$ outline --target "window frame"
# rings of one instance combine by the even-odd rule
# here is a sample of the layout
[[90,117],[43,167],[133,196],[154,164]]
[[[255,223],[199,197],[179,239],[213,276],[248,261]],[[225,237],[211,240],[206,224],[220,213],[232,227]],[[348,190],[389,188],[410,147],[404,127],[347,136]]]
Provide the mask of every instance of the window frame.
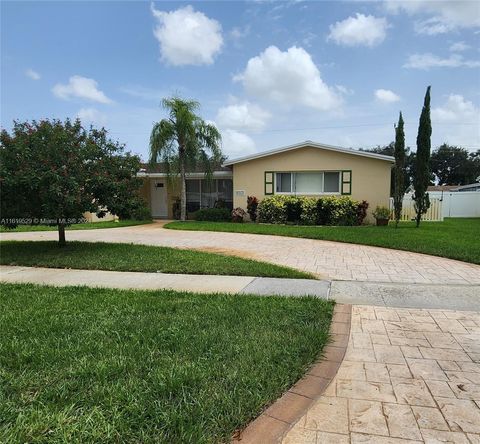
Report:
[[[302,171],[275,171],[275,181],[274,194],[279,195],[291,195],[298,196],[296,195],[306,196],[329,195],[342,195],[342,170],[306,170]],[[303,173],[322,173],[322,191],[318,192],[297,192],[296,187],[296,180],[295,175]],[[324,173],[338,173],[338,192],[327,192],[323,191],[325,186]],[[290,192],[284,192],[276,191],[277,174],[291,174],[291,183]]]

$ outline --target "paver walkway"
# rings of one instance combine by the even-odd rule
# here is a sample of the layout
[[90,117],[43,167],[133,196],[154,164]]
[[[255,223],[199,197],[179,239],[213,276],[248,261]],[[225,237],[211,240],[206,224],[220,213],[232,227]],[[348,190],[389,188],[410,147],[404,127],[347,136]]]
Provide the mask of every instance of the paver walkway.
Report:
[[365,306],[353,306],[351,332],[345,357],[335,378],[323,394],[283,438],[283,444],[325,444],[362,443],[385,444],[422,442],[435,443],[441,442],[475,444],[480,443],[480,313],[452,311],[381,308]]
[[[438,257],[376,247],[317,240],[264,235],[230,233],[169,230],[163,228],[161,223],[140,226],[67,232],[67,240],[74,240],[96,242],[118,242],[200,249],[205,251],[218,252],[252,258],[311,272],[324,279],[387,282],[462,285],[480,284],[480,266]],[[46,232],[2,233],[0,238],[6,240],[56,240],[58,235],[53,232]]]

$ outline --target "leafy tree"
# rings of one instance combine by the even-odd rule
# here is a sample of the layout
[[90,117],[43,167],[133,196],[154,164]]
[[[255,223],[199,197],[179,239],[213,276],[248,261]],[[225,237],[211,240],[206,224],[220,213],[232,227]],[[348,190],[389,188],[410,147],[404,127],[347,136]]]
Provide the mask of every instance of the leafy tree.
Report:
[[221,136],[216,127],[207,123],[195,114],[199,107],[199,103],[195,101],[184,100],[177,97],[163,99],[162,106],[168,111],[169,117],[154,124],[150,139],[150,162],[164,162],[167,168],[167,173],[170,177],[179,175],[181,180],[181,220],[186,220],[186,172],[199,164],[205,169],[207,178],[211,173],[212,166],[220,160],[222,156],[220,146]]
[[479,156],[480,150],[475,153],[470,153],[465,149],[460,147],[443,144],[432,152],[431,161],[431,169],[437,180],[439,185],[463,185],[475,182],[477,177],[480,176],[480,158]]
[[405,150],[405,144],[404,123],[402,113],[400,112],[398,124],[395,129],[395,147],[394,151],[395,163],[393,172],[394,182],[394,191],[393,195],[394,205],[394,212],[396,228],[401,217],[403,200],[405,189],[405,159],[406,155]]
[[427,211],[430,205],[429,196],[427,189],[430,183],[430,169],[429,164],[430,160],[431,140],[431,135],[432,131],[430,115],[430,86],[428,86],[424,100],[424,103],[419,122],[419,126],[417,138],[417,149],[415,157],[415,168],[413,178],[414,191],[413,200],[415,201],[416,217],[416,226],[419,227],[422,215]]
[[142,207],[143,203],[138,193],[141,182],[136,176],[140,166],[139,158],[124,152],[123,146],[109,139],[105,129],[84,129],[79,120],[73,122],[68,119],[64,122],[57,120],[45,120],[28,122],[15,122],[11,134],[3,130],[0,137],[0,169],[2,225],[12,228],[22,222],[53,225],[58,227],[60,245],[65,245],[65,226],[83,219],[83,214],[88,211],[94,213],[101,217],[108,211],[119,216],[123,216]]

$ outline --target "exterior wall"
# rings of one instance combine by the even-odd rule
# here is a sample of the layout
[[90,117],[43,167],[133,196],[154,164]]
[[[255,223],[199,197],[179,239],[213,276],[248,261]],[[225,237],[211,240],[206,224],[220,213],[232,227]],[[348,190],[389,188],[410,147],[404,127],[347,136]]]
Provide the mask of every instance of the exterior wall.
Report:
[[107,214],[102,218],[98,218],[95,213],[86,212],[82,215],[87,221],[93,223],[98,222],[102,222],[118,220],[118,217],[111,214],[112,213],[107,212]]
[[[246,202],[247,196],[252,195],[261,200],[265,197],[265,171],[283,172],[308,171],[352,170],[351,197],[356,200],[366,200],[369,204],[367,221],[372,223],[373,219],[371,214],[377,205],[389,207],[391,169],[392,164],[388,161],[315,148],[307,147],[250,160],[233,165],[233,181],[234,207],[240,207],[246,210]],[[237,195],[239,191],[245,191],[243,196]]]

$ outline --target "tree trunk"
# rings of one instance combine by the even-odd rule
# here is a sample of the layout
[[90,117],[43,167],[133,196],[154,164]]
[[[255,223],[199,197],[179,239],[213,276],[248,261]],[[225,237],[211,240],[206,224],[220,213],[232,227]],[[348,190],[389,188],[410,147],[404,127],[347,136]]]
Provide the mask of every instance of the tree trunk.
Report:
[[65,232],[65,226],[63,223],[59,223],[58,225],[59,241],[59,246],[64,246],[66,245]]
[[183,158],[181,158],[180,161],[180,165],[181,187],[181,220],[184,221],[186,220],[186,192],[185,163]]

